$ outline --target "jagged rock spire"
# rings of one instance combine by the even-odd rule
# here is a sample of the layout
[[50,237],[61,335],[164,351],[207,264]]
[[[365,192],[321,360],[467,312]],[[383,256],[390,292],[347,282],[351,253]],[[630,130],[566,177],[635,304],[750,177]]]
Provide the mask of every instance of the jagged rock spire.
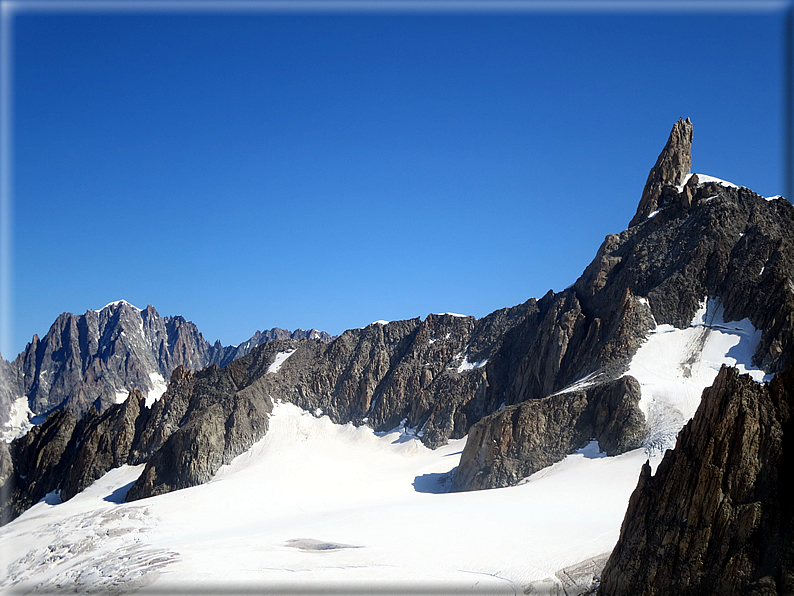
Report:
[[660,199],[664,185],[679,186],[690,172],[691,162],[691,146],[693,135],[693,129],[691,121],[687,118],[686,120],[680,119],[674,124],[667,143],[659,156],[655,165],[650,172],[636,213],[629,225],[630,227],[642,222],[654,211],[661,207]]

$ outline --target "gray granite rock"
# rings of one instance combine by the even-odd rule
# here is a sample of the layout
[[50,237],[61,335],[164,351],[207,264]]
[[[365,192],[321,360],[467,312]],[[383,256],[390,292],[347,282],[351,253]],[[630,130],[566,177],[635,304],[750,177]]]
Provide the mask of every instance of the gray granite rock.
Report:
[[668,187],[681,185],[684,181],[686,175],[690,173],[691,161],[691,147],[693,135],[692,124],[688,117],[686,120],[680,119],[675,123],[669,137],[668,141],[650,172],[636,213],[629,225],[630,227],[642,222],[653,212],[666,205],[672,197],[678,196]]
[[627,376],[576,390],[566,391],[505,408],[484,418],[470,428],[468,439],[452,482],[452,491],[474,490],[510,486],[538,471],[563,459],[569,454],[585,446],[592,440],[598,441],[600,450],[610,455],[616,455],[641,446],[645,435],[645,420],[638,408],[640,393],[639,383],[632,377]]
[[66,407],[80,417],[94,405],[101,413],[132,389],[137,389],[145,394],[156,388],[158,376],[166,381],[178,366],[191,370],[199,370],[213,364],[224,366],[265,342],[285,338],[311,338],[327,343],[332,337],[315,329],[290,331],[276,328],[263,332],[258,331],[247,341],[235,346],[209,345],[195,325],[181,316],[161,317],[151,305],[141,310],[124,301],[118,301],[98,311],[90,310],[83,315],[61,314],[44,337],[35,336],[13,363],[0,362],[0,421],[7,421],[10,404],[16,397],[27,396],[31,410],[38,415],[46,415],[57,408]]
[[79,421],[69,410],[59,410],[52,415],[42,424],[34,428],[22,437],[13,441],[8,448],[15,469],[0,489],[0,495],[4,498],[0,504],[0,522],[5,523],[17,516],[51,492],[56,491],[59,487],[69,462],[73,456],[77,438],[73,435]]
[[112,469],[129,463],[131,448],[136,436],[146,424],[150,412],[145,407],[145,397],[137,390],[133,390],[125,402],[109,409],[101,416],[94,408],[79,422],[79,441],[76,445],[74,455],[69,462],[60,490],[61,499],[66,501],[78,493]]
[[705,390],[696,415],[680,433],[674,450],[667,451],[654,476],[647,464],[643,467],[637,487],[632,494],[618,541],[603,572],[599,594],[693,594],[794,594],[794,493],[790,479],[794,471],[792,412],[794,408],[794,366],[777,375],[768,386],[754,382],[748,375],[740,375],[736,369],[723,367],[711,387]]

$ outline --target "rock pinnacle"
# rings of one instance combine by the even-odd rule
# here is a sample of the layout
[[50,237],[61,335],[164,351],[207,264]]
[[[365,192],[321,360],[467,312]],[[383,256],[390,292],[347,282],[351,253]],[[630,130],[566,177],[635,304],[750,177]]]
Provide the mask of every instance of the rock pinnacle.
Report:
[[681,184],[690,172],[691,162],[691,146],[693,135],[693,129],[691,121],[687,118],[686,120],[680,119],[674,124],[668,140],[655,165],[650,172],[636,213],[629,226],[633,226],[645,220],[649,214],[663,206],[660,202],[663,186],[668,185],[676,186]]

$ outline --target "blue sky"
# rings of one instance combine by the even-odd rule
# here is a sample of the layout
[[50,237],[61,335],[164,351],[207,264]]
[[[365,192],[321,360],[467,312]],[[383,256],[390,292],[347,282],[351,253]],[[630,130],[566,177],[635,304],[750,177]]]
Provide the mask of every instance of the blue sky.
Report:
[[380,319],[395,320],[448,311],[481,316],[570,285],[592,259],[605,235],[623,230],[634,213],[647,175],[678,117],[690,117],[694,125],[693,170],[731,180],[767,196],[784,193],[781,41],[784,12],[500,12],[343,12],[157,13],[24,11],[13,20],[13,127],[12,322],[2,355],[12,358],[35,333],[43,335],[60,312],[81,313],[122,297],[140,307],[153,304],[163,316],[180,314],[195,322],[209,341],[238,344],[259,329],[313,327],[335,334]]

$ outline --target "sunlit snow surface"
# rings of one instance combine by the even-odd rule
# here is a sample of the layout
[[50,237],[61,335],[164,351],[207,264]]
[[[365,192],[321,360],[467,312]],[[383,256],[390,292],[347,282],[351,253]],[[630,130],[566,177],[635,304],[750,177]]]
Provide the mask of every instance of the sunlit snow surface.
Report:
[[646,417],[649,433],[646,445],[655,468],[665,449],[673,449],[678,432],[696,411],[704,388],[711,385],[723,363],[736,367],[743,373],[748,373],[757,381],[769,380],[770,376],[750,364],[761,334],[748,319],[726,323],[723,318],[724,308],[714,299],[703,301],[689,328],[681,330],[669,325],[658,325],[634,356],[627,374],[635,377],[640,382],[642,395],[639,405]]
[[[698,185],[704,184],[708,182],[714,182],[722,186],[728,187],[739,188],[736,184],[711,176],[703,174],[697,174],[698,178]],[[691,174],[686,177],[684,185],[691,175]]]
[[30,409],[27,397],[23,396],[16,399],[11,405],[9,418],[0,429],[0,440],[9,443],[14,439],[25,434],[33,425],[31,421],[33,417],[33,413]]
[[764,375],[748,366],[759,336],[747,320],[725,324],[718,303],[705,303],[689,329],[679,330],[660,324],[642,345],[629,370],[642,384],[642,408],[648,415],[651,431],[647,450],[642,448],[616,457],[605,457],[596,442],[510,488],[447,494],[451,472],[458,463],[466,439],[455,440],[433,452],[420,444],[415,428],[375,434],[370,428],[333,424],[329,418],[282,403],[275,406],[267,435],[203,485],[127,504],[122,499],[143,466],[116,469],[64,504],[53,494],[0,530],[0,587],[26,590],[81,586],[97,590],[142,587],[159,592],[232,589],[284,591],[369,590],[424,588],[462,593],[522,593],[530,582],[551,576],[560,569],[613,549],[625,510],[649,451],[673,444],[675,435],[697,406],[702,388],[711,383],[722,362],[736,363],[759,379]]
[[99,310],[95,310],[95,312],[100,312],[105,309],[109,307],[115,306],[121,304],[125,304],[132,307],[136,309],[140,311],[144,310],[133,305],[127,301],[123,299],[115,301],[114,301],[107,304]]
[[467,356],[465,356],[462,363],[457,367],[457,372],[459,373],[484,367],[487,363],[488,359],[483,360],[475,362],[469,362]]
[[145,402],[145,407],[150,408],[157,401],[160,399],[167,389],[167,383],[164,378],[160,373],[150,373],[149,377],[154,387],[147,393],[147,396]]
[[26,588],[78,584],[109,587],[131,581],[153,582],[152,588],[203,586],[326,586],[443,585],[475,592],[490,587],[497,593],[511,593],[530,581],[550,576],[559,568],[610,550],[616,541],[623,513],[645,457],[641,450],[613,458],[595,458],[580,452],[530,478],[515,488],[445,494],[447,473],[457,465],[465,438],[432,452],[414,438],[396,432],[378,437],[368,428],[333,424],[326,416],[318,419],[290,404],[277,404],[266,436],[204,485],[124,505],[121,498],[142,467],[116,469],[68,502],[52,505],[43,501],[0,530],[6,588],[23,581]]
[[[167,383],[161,373],[149,373],[149,378],[153,388],[148,391],[145,400],[145,407],[150,408],[154,403],[160,399],[167,389]],[[115,395],[115,403],[118,404],[124,403],[129,397],[129,391],[118,391]]]

